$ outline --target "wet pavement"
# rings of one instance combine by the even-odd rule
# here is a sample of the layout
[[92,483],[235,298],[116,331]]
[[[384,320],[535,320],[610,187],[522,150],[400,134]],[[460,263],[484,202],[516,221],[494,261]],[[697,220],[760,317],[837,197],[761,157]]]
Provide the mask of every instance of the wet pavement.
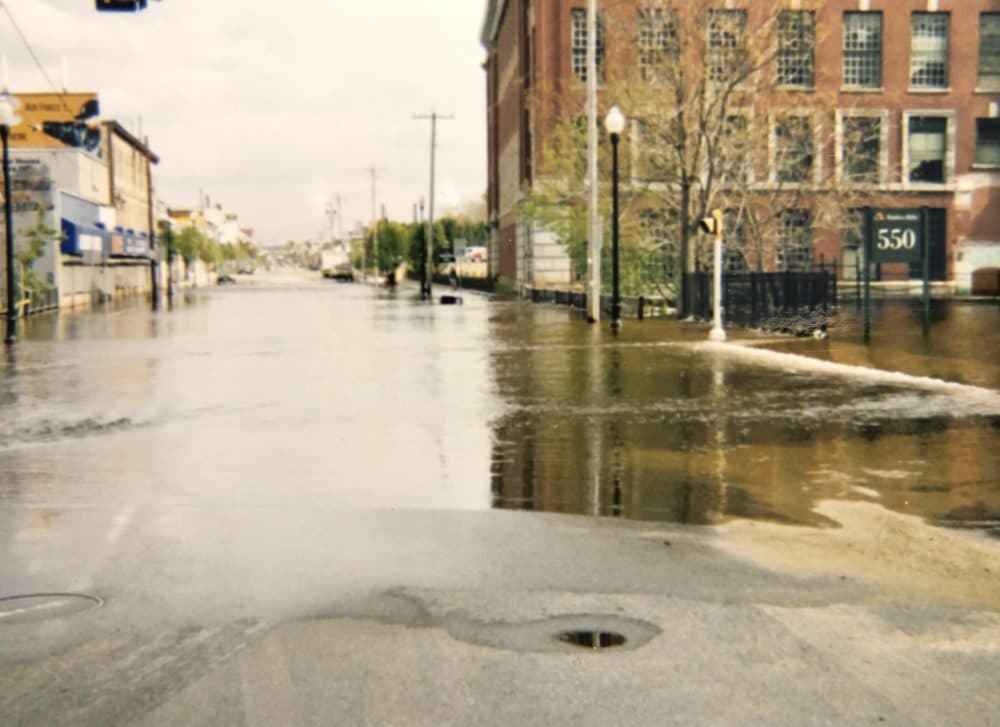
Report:
[[[474,723],[468,711],[438,704],[420,720],[401,696],[397,713],[379,699],[409,684],[439,689],[475,669],[466,698],[482,694],[493,668],[508,687],[519,671],[552,676],[531,642],[608,625],[607,611],[638,620],[652,640],[619,665],[634,677],[683,667],[665,657],[671,648],[687,652],[712,642],[711,623],[737,641],[740,624],[769,633],[780,622],[782,639],[740,644],[721,663],[792,659],[791,672],[809,684],[795,699],[808,700],[821,693],[823,670],[850,671],[855,655],[800,657],[811,627],[786,609],[824,609],[830,603],[861,610],[839,615],[856,638],[878,634],[867,610],[871,588],[841,573],[810,577],[808,583],[728,560],[702,541],[703,529],[676,528],[753,521],[818,530],[839,525],[823,502],[878,508],[880,529],[917,529],[926,520],[942,543],[971,529],[976,549],[974,564],[996,553],[984,536],[1000,532],[1000,365],[996,306],[941,305],[927,336],[907,302],[886,302],[876,312],[873,346],[863,346],[855,317],[846,310],[840,327],[825,341],[733,336],[753,346],[750,353],[704,344],[705,328],[666,320],[629,321],[618,338],[567,310],[466,294],[462,306],[428,306],[402,288],[395,294],[300,273],[242,278],[236,286],[185,292],[173,311],[154,314],[139,305],[29,320],[13,353],[0,363],[0,596],[87,593],[104,600],[103,607],[50,619],[26,619],[23,603],[15,625],[0,601],[0,703],[17,723],[277,723],[269,706],[245,696],[255,680],[279,673],[292,687],[272,696],[299,716],[288,724]],[[566,724],[655,724],[654,711],[603,719],[600,706],[563,712]],[[949,608],[927,605],[878,617],[892,624],[954,623]],[[962,696],[973,720],[989,704],[974,678],[960,694],[935,696],[932,717]],[[870,693],[870,718],[897,714],[896,724],[914,723],[902,697]],[[957,679],[996,664],[996,647],[973,649],[950,673]],[[780,713],[782,701],[741,721],[741,712],[679,722],[764,723]],[[929,679],[942,665],[908,641],[900,651]],[[763,682],[714,677],[745,695],[790,676],[775,670]],[[801,723],[833,724],[857,721],[845,702]],[[331,721],[332,695],[375,689]],[[520,660],[481,660],[482,651],[453,653],[455,643],[508,651]],[[994,614],[960,615],[970,634],[990,633]],[[438,671],[418,679],[422,648],[442,659]],[[690,640],[663,642],[680,609]],[[516,712],[525,717],[545,702],[542,690],[529,693]],[[341,685],[324,691],[314,668],[337,671]],[[610,702],[629,701],[611,682],[601,687]],[[547,627],[555,616],[605,615]],[[216,702],[201,722],[190,722],[196,706]],[[354,658],[368,672],[344,673],[343,659]],[[992,595],[999,569],[978,575]],[[56,675],[69,686],[56,694],[48,686]],[[366,673],[386,691],[356,683]],[[476,712],[482,724],[513,723]],[[698,665],[699,679],[711,679],[712,664]],[[574,678],[561,697],[581,694]]]

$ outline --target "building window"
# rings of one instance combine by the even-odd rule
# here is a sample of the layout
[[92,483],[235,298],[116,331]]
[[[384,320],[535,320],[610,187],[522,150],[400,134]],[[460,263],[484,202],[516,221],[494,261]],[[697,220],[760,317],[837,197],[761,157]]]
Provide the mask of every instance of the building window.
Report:
[[843,84],[848,87],[869,88],[881,88],[882,52],[882,14],[875,12],[846,12],[844,16],[843,75]]
[[652,80],[663,76],[665,71],[669,71],[679,56],[679,49],[676,16],[673,11],[660,8],[648,8],[639,11],[639,50],[640,72],[643,80]]
[[800,11],[784,10],[779,13],[777,31],[778,46],[777,51],[777,81],[778,85],[806,88],[813,88],[814,78],[815,13],[811,11]]
[[673,276],[675,270],[677,226],[677,216],[674,210],[666,208],[646,208],[639,211],[639,232],[642,248],[654,253],[649,261],[653,266],[658,268],[663,277],[668,278]]
[[644,119],[637,119],[635,127],[637,143],[634,170],[634,179],[650,182],[661,182],[673,178],[677,173],[677,153],[673,146],[669,129],[664,127],[662,118],[651,121]]
[[908,122],[908,178],[910,182],[941,183],[946,182],[945,169],[947,142],[947,121],[946,117],[921,116],[910,116]]
[[812,117],[789,114],[777,118],[774,127],[775,150],[774,165],[774,177],[779,182],[801,183],[808,181],[813,172],[815,150]]
[[801,209],[788,209],[782,213],[778,232],[777,267],[778,271],[807,271],[811,269],[813,257],[812,220],[810,211]]
[[948,46],[950,17],[948,13],[930,13],[918,12],[911,15],[911,41],[910,84],[911,88],[934,89],[943,89],[948,87]]
[[[583,9],[572,9],[572,18],[571,59],[573,73],[581,81],[587,81],[587,56],[588,34],[587,11]],[[603,76],[603,26],[600,16],[597,20],[596,57],[598,80]]]
[[746,247],[747,235],[745,217],[739,209],[728,208],[723,211],[723,220],[725,232],[724,247],[724,271],[731,273],[747,272],[748,267],[744,251]]
[[976,122],[976,147],[975,162],[976,166],[1000,167],[1000,118],[978,118]]
[[845,116],[842,120],[842,177],[845,182],[857,184],[873,184],[880,181],[881,175],[882,118],[867,116]]
[[749,117],[744,115],[729,115],[724,121],[720,136],[721,143],[716,147],[717,159],[713,160],[718,179],[724,186],[745,183],[750,177],[750,171],[752,162],[751,147],[749,136]]
[[724,83],[738,83],[744,78],[746,61],[746,23],[747,19],[745,10],[709,10],[708,20],[707,71],[709,80]]
[[979,90],[995,92],[1000,91],[1000,13],[981,13],[980,18],[980,35],[978,65],[978,77],[977,86]]

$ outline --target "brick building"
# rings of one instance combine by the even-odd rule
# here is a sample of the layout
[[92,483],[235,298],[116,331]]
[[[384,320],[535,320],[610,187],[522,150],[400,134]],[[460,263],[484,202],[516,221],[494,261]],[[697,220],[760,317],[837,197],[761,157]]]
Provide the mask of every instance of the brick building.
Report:
[[[670,57],[679,65],[692,63],[684,47],[685,29],[702,37],[706,78],[724,69],[734,50],[757,42],[767,60],[758,71],[769,85],[747,96],[746,125],[737,128],[754,142],[748,153],[749,182],[761,196],[793,177],[799,190],[794,206],[804,208],[803,216],[785,215],[786,234],[795,238],[792,251],[772,241],[744,263],[768,270],[836,261],[849,274],[854,268],[857,238],[833,219],[809,221],[808,208],[835,187],[853,194],[853,205],[931,208],[931,276],[962,292],[969,290],[973,270],[1000,266],[1000,7],[995,0],[629,0],[612,3],[599,0],[600,116],[615,102],[630,116],[628,101],[614,85],[620,79],[644,80],[651,52]],[[572,282],[571,262],[553,234],[530,222],[520,209],[524,191],[545,174],[545,149],[560,118],[583,107],[565,102],[585,92],[586,0],[488,0],[481,39],[486,49],[489,154],[488,205],[493,234],[490,255],[493,274],[521,285],[557,285]],[[810,147],[802,177],[795,178],[782,154],[790,118],[807,132]],[[626,132],[631,183],[638,179],[643,153],[641,135],[634,125]],[[919,273],[904,266],[883,266],[883,280],[905,279]],[[659,115],[666,119],[677,113],[665,96]],[[697,18],[689,8],[705,5]]]

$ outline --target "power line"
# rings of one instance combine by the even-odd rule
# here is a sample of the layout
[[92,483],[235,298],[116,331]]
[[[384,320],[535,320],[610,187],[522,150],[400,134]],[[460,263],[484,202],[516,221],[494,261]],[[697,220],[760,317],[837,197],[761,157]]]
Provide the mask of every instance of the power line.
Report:
[[10,21],[36,65],[45,78],[49,85],[59,97],[66,111],[71,111],[65,100],[62,90],[54,83],[35,52],[30,43],[12,14],[7,3],[0,0],[0,5],[6,13]]
[[[0,1],[0,5],[3,9],[17,33],[28,52],[38,69],[52,88],[59,96],[62,100],[62,92],[59,88],[52,80],[35,51],[28,39],[15,19],[13,13],[10,12],[10,7],[4,2]],[[68,105],[65,110],[69,111]]]

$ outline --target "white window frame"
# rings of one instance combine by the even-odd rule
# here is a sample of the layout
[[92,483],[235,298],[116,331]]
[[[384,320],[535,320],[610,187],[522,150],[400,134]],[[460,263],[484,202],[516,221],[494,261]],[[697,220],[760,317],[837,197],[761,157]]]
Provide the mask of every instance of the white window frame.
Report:
[[881,188],[888,184],[889,155],[889,129],[890,117],[888,109],[839,109],[836,114],[835,143],[835,162],[836,184],[851,187],[871,187],[872,183],[851,181],[846,179],[844,171],[844,119],[849,118],[877,118],[880,122],[878,176],[874,186]]
[[[768,139],[769,147],[767,181],[768,185],[774,188],[786,188],[818,187],[822,181],[823,158],[822,153],[820,114],[816,111],[804,111],[794,108],[773,111],[768,117]],[[800,181],[787,181],[779,180],[777,163],[778,153],[778,145],[777,124],[779,119],[793,116],[811,119],[812,135],[813,158],[811,179]]]
[[[950,91],[951,61],[951,32],[952,28],[950,12],[934,12],[916,11],[911,14],[911,29],[909,75],[908,85],[910,93],[944,93]],[[917,35],[915,26],[919,16],[932,17],[936,20],[943,20],[945,29],[943,55],[944,75],[944,81],[942,85],[914,84],[913,77],[915,70],[915,56],[920,53],[925,53],[929,58],[932,52],[920,49],[921,39],[929,46],[931,38],[936,38],[936,36]],[[941,53],[940,49],[934,49],[934,54]]]
[[[728,117],[741,117],[745,119],[748,139],[746,151],[748,155],[746,171],[747,175],[745,179],[734,182],[721,178],[717,178],[716,184],[719,189],[724,190],[745,186],[748,190],[757,184],[755,157],[755,150],[752,142],[754,131],[755,118],[751,109],[743,108],[730,109],[726,115]],[[707,167],[702,173],[707,173]]]
[[[901,137],[901,187],[906,190],[931,191],[948,191],[954,189],[956,182],[956,111],[944,109],[911,109],[903,112],[902,116]],[[946,119],[945,142],[944,179],[942,183],[934,182],[910,181],[910,161],[909,134],[910,120],[914,117],[934,117]]]
[[[842,90],[850,92],[881,92],[885,82],[885,19],[882,11],[862,10],[848,10],[843,13],[842,20],[841,62]],[[856,49],[847,49],[847,17],[878,17],[879,23],[878,66],[878,85],[871,85],[851,84],[847,82],[847,62],[848,52]]]

